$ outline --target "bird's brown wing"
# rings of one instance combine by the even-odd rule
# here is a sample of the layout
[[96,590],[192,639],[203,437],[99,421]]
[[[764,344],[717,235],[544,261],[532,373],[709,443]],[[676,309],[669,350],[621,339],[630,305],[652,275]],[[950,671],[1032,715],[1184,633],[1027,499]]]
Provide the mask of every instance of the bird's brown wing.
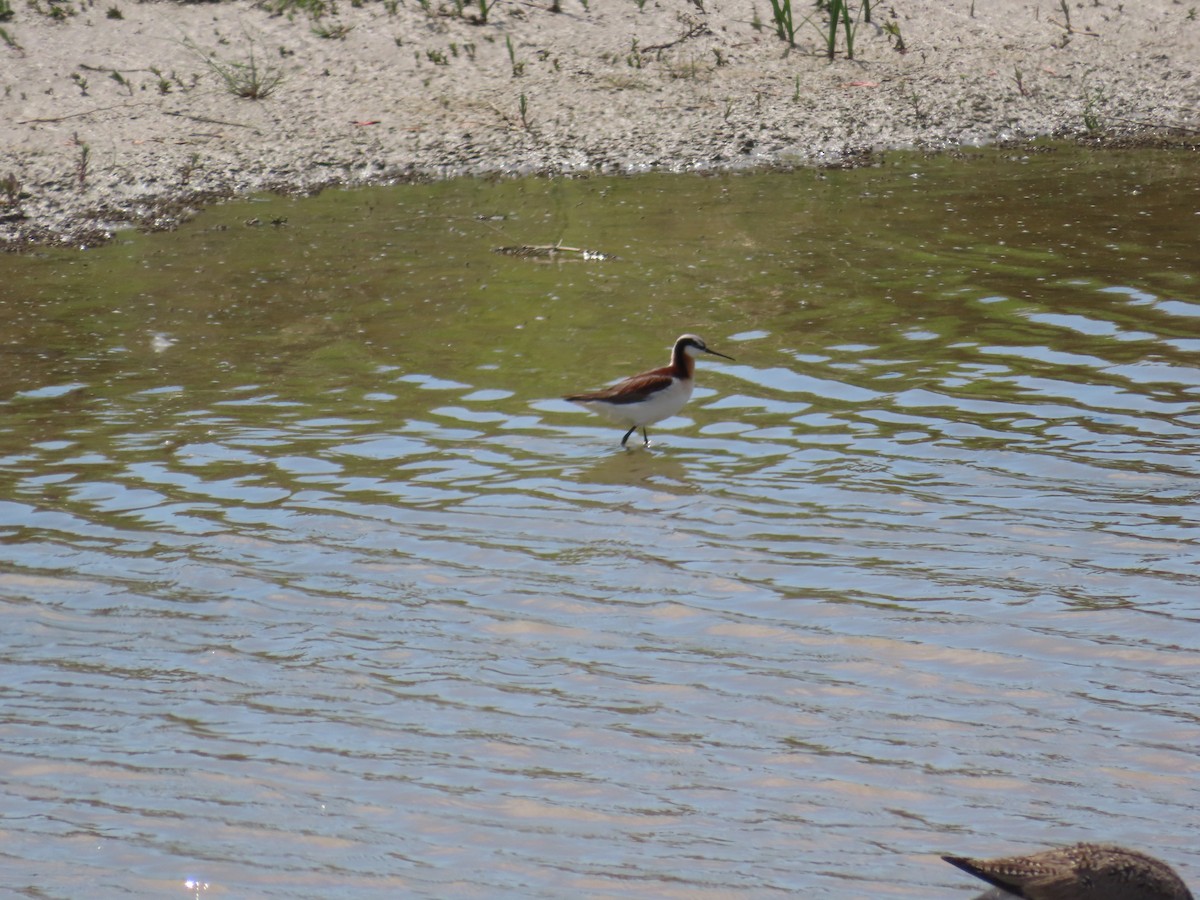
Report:
[[616,404],[634,403],[642,401],[657,391],[669,387],[673,380],[673,373],[671,367],[664,367],[630,377],[606,389],[594,392],[571,395],[564,398],[569,401],[578,402],[603,401]]
[[1095,844],[1087,842],[1024,856],[984,859],[944,856],[945,861],[1016,896],[1033,900],[1079,900],[1085,898],[1100,900],[1189,900],[1192,896],[1180,878],[1168,865],[1146,854],[1111,844]]

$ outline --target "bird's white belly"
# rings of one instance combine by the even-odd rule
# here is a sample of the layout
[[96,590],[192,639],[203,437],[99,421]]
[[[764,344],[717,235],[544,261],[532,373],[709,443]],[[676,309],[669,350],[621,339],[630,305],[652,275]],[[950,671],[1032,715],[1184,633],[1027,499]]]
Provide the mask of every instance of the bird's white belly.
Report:
[[652,424],[677,414],[689,400],[692,392],[693,382],[675,379],[670,386],[639,402],[618,404],[595,401],[587,402],[586,407],[614,422],[628,427]]

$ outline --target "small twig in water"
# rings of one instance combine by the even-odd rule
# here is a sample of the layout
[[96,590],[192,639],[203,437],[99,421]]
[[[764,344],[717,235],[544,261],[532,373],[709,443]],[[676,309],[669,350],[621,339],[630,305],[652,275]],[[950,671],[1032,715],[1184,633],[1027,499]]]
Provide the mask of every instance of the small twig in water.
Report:
[[494,248],[494,252],[511,256],[531,258],[553,258],[562,253],[578,254],[580,259],[588,261],[602,261],[614,259],[611,255],[579,248],[564,246],[560,244],[552,245],[519,245]]

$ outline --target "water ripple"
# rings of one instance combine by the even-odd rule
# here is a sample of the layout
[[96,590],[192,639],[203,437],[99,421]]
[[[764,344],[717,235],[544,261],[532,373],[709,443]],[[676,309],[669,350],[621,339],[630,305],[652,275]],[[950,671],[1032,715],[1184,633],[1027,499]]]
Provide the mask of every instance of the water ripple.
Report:
[[[216,228],[136,240],[100,258],[133,267],[147,295],[127,297],[128,272],[107,289],[73,257],[30,263],[19,285],[31,297],[78,296],[73,314],[29,319],[31,347],[1,382],[0,596],[6,865],[14,891],[67,896],[193,896],[202,889],[254,897],[923,897],[955,889],[935,854],[1095,838],[1146,847],[1194,873],[1200,707],[1197,556],[1195,286],[1171,215],[1193,215],[1173,174],[1137,196],[1152,212],[1144,244],[1123,236],[1124,271],[1101,277],[1122,219],[1092,194],[1150,162],[1078,160],[1064,172],[1049,155],[988,169],[921,158],[861,172],[715,179],[436,186],[323,195],[290,208],[291,229],[268,236],[332,254],[302,279],[236,232]],[[699,330],[739,361],[705,366],[686,414],[655,426],[651,451],[618,449],[619,430],[553,397],[634,370],[682,327]],[[537,267],[478,248],[447,256],[440,222],[472,222],[477,205],[515,210],[507,225],[542,220],[548,197],[564,191],[621,253],[619,266]],[[159,249],[263,276],[222,292],[148,261]],[[659,203],[705,215],[652,217],[652,232],[622,212]],[[1052,183],[1081,204],[1068,234]]]

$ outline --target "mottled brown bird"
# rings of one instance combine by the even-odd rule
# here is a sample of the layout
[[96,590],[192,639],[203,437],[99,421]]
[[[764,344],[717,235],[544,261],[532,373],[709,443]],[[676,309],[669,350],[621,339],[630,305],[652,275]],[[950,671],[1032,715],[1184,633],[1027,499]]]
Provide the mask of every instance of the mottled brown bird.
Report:
[[1027,855],[987,859],[942,856],[945,861],[1008,893],[989,892],[985,897],[1015,896],[1029,900],[1194,900],[1190,891],[1171,867],[1154,857],[1112,844],[1079,843],[1075,845]]

